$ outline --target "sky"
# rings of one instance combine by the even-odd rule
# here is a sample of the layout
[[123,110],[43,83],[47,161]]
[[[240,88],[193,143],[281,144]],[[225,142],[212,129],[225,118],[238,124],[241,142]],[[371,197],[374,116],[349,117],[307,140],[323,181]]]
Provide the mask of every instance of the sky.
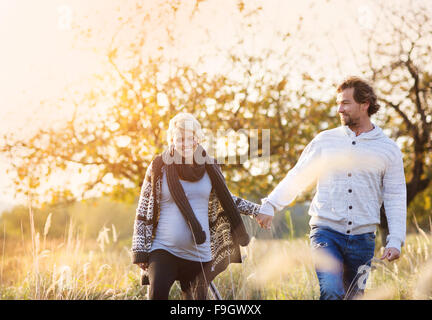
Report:
[[[53,103],[60,98],[71,99],[71,89],[83,92],[96,85],[93,75],[104,75],[110,71],[105,54],[112,36],[122,23],[116,18],[124,12],[130,12],[138,2],[150,16],[158,9],[160,1],[102,0],[0,0],[0,107],[0,135],[13,132],[19,136],[26,137],[39,128],[69,119],[72,111]],[[274,36],[276,31],[295,31],[299,16],[303,17],[305,29],[303,42],[312,41],[323,49],[315,55],[324,55],[323,63],[339,60],[344,73],[354,73],[359,69],[351,51],[361,49],[362,41],[354,41],[361,38],[362,30],[369,28],[375,14],[369,1],[320,0],[316,1],[268,0],[251,2],[262,5],[263,9],[260,20],[256,21],[257,35],[254,39],[246,37],[245,47],[251,50],[258,50],[271,46],[279,46]],[[184,61],[192,61],[196,55],[217,48],[221,50],[228,49],[234,40],[232,34],[242,34],[241,22],[235,16],[228,16],[226,12],[234,12],[237,4],[230,0],[208,1],[201,4],[201,10],[192,21],[188,19],[190,11],[180,11],[176,20],[167,23],[177,33],[179,41],[174,44],[175,49],[165,52]],[[10,179],[6,173],[7,163],[0,155],[0,210],[26,200],[22,198],[15,199]],[[151,34],[142,54],[151,54],[151,50],[161,43],[164,32],[159,20],[154,20]],[[83,29],[92,29],[94,34],[88,39],[77,35],[74,28],[77,24]],[[208,70],[217,70],[221,61],[216,58],[208,62]],[[134,34],[126,30],[118,37],[123,41]],[[208,48],[201,44],[206,41],[211,44]],[[41,105],[40,101],[49,101]]]

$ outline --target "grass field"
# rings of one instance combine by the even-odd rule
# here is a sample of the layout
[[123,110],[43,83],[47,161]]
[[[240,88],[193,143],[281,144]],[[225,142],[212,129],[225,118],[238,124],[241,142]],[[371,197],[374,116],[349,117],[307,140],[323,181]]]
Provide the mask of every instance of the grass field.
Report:
[[[1,299],[147,299],[147,287],[140,285],[140,272],[137,266],[131,264],[129,241],[120,242],[116,239],[115,228],[104,228],[97,239],[86,239],[74,231],[72,224],[64,239],[49,239],[49,222],[42,234],[33,231],[32,237],[17,239],[1,238],[0,291]],[[229,268],[213,281],[224,299],[319,299],[319,288],[313,265],[313,258],[310,251],[308,237],[291,240],[258,240],[253,237],[250,246],[241,249],[245,260],[243,264],[231,264]],[[432,299],[432,263],[430,258],[432,247],[432,236],[419,229],[419,233],[408,235],[406,244],[403,248],[402,257],[396,262],[383,262],[378,259],[374,259],[364,298],[369,299]],[[170,299],[181,299],[179,288],[176,284],[171,288]],[[381,249],[376,249],[375,258],[379,258]]]

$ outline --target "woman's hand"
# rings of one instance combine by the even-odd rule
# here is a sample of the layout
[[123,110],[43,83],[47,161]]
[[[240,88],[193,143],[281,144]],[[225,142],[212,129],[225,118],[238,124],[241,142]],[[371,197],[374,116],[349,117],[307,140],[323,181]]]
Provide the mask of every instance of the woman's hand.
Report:
[[148,268],[148,264],[147,262],[143,262],[141,263],[137,263],[137,264],[141,269],[146,270]]
[[271,227],[273,216],[268,215],[260,213],[258,213],[255,218],[260,226],[263,228],[268,229],[272,228]]

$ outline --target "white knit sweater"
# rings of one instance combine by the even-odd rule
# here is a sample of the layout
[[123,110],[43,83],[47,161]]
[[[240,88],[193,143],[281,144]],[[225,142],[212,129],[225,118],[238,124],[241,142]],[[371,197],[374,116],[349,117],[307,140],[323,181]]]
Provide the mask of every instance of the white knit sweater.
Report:
[[348,235],[352,235],[375,231],[377,226],[380,222],[380,206],[384,203],[389,229],[386,247],[393,247],[400,250],[405,240],[406,228],[406,187],[402,155],[396,143],[386,136],[378,126],[374,125],[374,129],[358,136],[346,126],[324,131],[320,133],[307,145],[296,164],[270,194],[267,198],[262,199],[261,213],[273,215],[275,210],[280,210],[295,200],[296,196],[311,186],[316,186],[316,192],[309,209],[310,225],[327,226],[337,231]]

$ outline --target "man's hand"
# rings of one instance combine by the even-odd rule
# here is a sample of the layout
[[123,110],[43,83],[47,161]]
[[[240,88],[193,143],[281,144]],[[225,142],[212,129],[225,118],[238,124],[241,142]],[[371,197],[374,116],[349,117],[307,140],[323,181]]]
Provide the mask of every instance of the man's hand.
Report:
[[268,229],[272,228],[271,227],[273,216],[268,215],[260,213],[259,212],[255,218],[256,219],[258,224],[263,228]]
[[137,263],[137,264],[141,269],[146,270],[148,267],[148,263],[144,262],[142,263]]
[[399,258],[400,256],[400,252],[398,249],[391,247],[387,248],[385,248],[384,252],[381,258],[379,259],[383,260],[386,259],[389,261],[395,260]]

